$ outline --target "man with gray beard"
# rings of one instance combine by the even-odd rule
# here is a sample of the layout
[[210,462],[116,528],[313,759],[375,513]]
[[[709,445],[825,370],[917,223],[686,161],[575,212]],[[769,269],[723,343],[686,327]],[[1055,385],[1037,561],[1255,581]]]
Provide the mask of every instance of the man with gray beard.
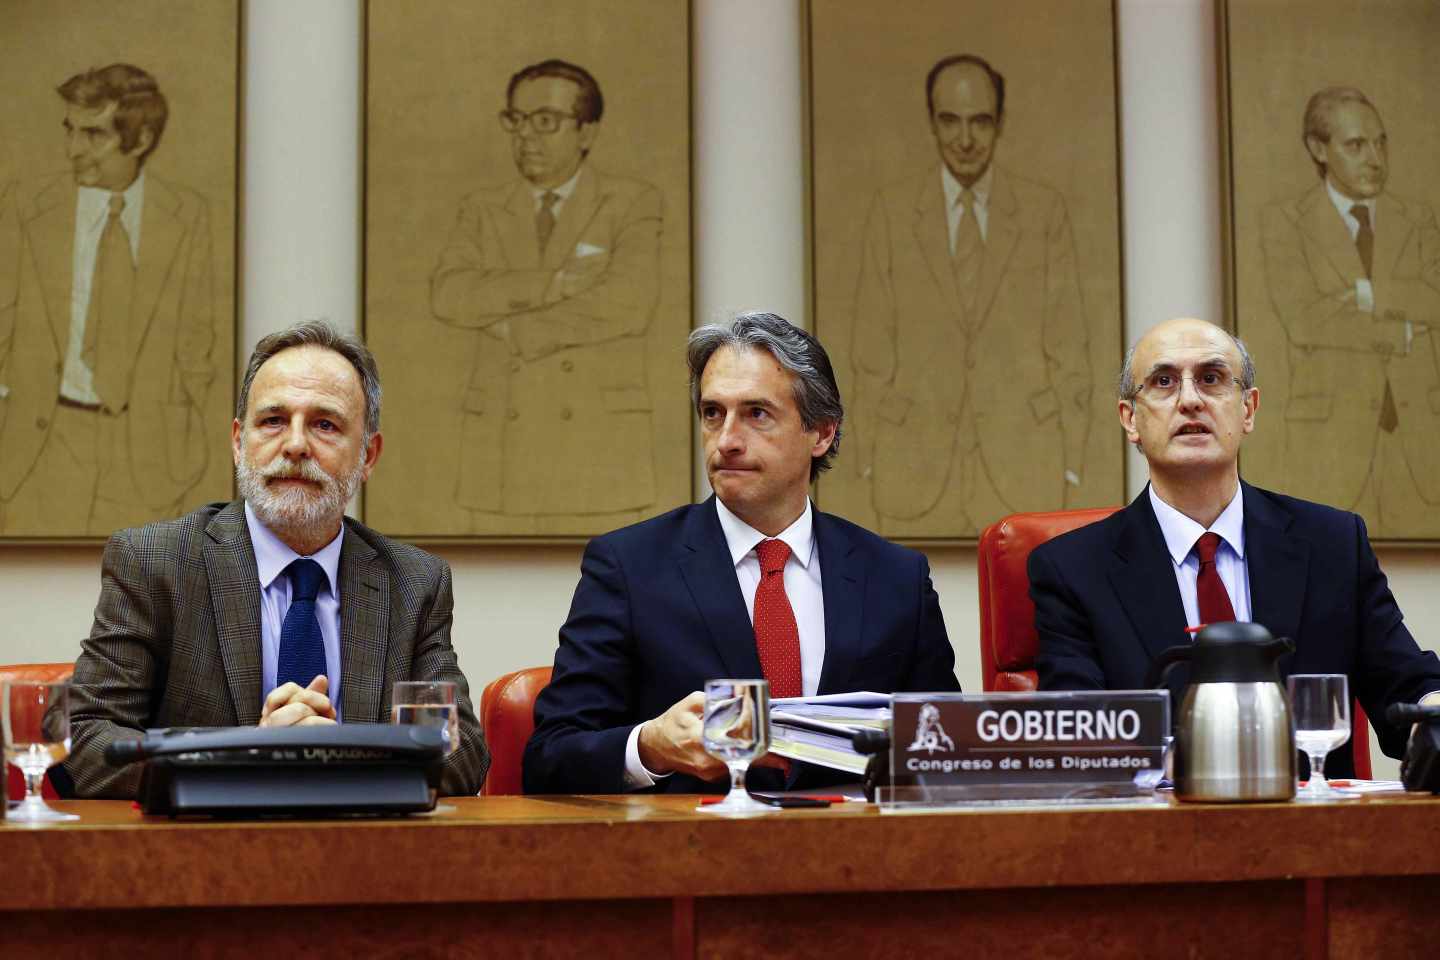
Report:
[[240,500],[211,504],[178,519],[120,531],[111,537],[102,560],[102,590],[90,636],[83,642],[71,694],[73,750],[50,775],[59,790],[83,797],[134,797],[139,784],[140,766],[112,767],[103,759],[107,745],[154,727],[277,726],[388,721],[396,681],[453,681],[457,686],[461,743],[447,759],[441,792],[456,795],[477,793],[489,764],[488,752],[449,638],[453,601],[449,565],[417,548],[390,540],[344,515],[345,507],[372,472],[382,450],[379,374],[373,356],[359,340],[312,320],[261,339],[247,365],[230,434]]

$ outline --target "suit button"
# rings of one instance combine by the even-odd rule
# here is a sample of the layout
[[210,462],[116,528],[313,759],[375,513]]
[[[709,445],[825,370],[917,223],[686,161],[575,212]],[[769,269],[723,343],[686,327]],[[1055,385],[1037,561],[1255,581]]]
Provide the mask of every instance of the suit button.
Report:
[[507,418],[513,421],[519,419],[519,411],[512,408],[507,411]]
[[950,424],[954,425],[958,424],[959,420],[958,414],[952,412],[952,413],[947,414],[947,419]]
[[572,410],[567,407],[562,407],[559,412],[560,419],[568,421],[572,418]]
[[36,428],[43,430],[47,429],[49,424],[46,418],[41,417],[36,419]]
[[567,372],[572,372],[574,367],[573,361],[566,359],[561,362],[560,366],[562,371]]

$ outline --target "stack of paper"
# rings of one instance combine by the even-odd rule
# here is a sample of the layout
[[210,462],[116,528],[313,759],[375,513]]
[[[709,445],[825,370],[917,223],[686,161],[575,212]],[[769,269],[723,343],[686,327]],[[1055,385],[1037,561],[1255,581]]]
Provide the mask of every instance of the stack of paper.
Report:
[[851,737],[861,729],[889,730],[891,714],[889,695],[870,692],[771,700],[771,752],[792,759],[813,763],[859,776],[864,774],[870,757],[856,752]]

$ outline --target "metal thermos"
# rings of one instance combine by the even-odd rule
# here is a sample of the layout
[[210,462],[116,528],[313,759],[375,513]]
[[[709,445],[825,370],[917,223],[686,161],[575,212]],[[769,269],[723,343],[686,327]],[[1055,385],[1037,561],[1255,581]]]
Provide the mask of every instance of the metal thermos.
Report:
[[1176,798],[1185,801],[1233,802],[1292,800],[1296,787],[1296,756],[1291,708],[1278,671],[1277,659],[1294,648],[1288,638],[1275,639],[1265,627],[1255,623],[1227,622],[1205,626],[1190,645],[1168,648],[1152,663],[1147,686],[1158,686],[1169,669],[1182,661],[1191,665],[1191,679],[1179,706],[1175,736],[1174,781]]

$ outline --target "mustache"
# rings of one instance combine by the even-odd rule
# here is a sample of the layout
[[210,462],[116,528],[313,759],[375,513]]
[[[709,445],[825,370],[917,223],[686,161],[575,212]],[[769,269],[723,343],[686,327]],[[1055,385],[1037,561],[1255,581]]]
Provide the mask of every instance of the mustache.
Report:
[[312,460],[290,461],[282,455],[278,455],[268,463],[256,468],[255,472],[265,481],[280,479],[297,479],[326,485],[333,479],[327,474]]

